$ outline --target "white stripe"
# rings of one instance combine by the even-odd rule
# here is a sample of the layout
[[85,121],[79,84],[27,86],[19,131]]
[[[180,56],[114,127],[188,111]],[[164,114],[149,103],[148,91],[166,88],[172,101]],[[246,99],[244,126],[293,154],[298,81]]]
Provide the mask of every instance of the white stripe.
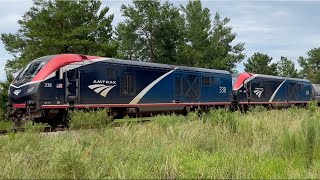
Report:
[[17,86],[10,84],[10,86],[16,88],[20,88],[27,85],[38,83],[42,81],[43,80],[39,80],[39,81],[30,82],[17,87]]
[[167,76],[176,70],[179,67],[176,67],[176,68],[164,74],[155,80],[151,83],[138,94],[129,104],[136,104],[143,98],[146,93],[160,81]]
[[102,91],[100,95],[104,97],[106,97],[109,92],[112,88],[116,86],[117,85],[112,86],[107,87],[107,90],[106,88],[103,92]]
[[269,102],[272,102],[275,96],[279,90],[282,85],[283,85],[286,80],[286,78],[277,88],[274,92],[269,100]]
[[108,86],[101,86],[103,87],[96,88],[94,91],[99,94],[99,93],[108,88]]
[[91,89],[94,89],[105,86],[104,84],[96,84],[95,85],[91,85],[87,86]]

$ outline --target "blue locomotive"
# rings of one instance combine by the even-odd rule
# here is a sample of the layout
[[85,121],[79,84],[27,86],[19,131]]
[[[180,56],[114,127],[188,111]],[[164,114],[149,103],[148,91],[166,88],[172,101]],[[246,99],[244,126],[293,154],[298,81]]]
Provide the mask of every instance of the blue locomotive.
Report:
[[284,77],[273,76],[260,74],[253,74],[245,72],[240,74],[235,82],[233,87],[234,95],[234,99],[241,108],[247,109],[249,105],[263,105],[267,107],[286,107],[294,105],[303,106],[307,105],[309,101],[314,99],[314,89],[310,81],[305,79],[292,78]]
[[90,109],[107,108],[112,116],[120,118],[126,115],[139,115],[172,112],[187,113],[195,109],[206,110],[210,108],[225,107],[235,109],[246,110],[249,106],[260,105],[271,107],[289,106],[296,105],[303,106],[313,99],[320,100],[320,85],[311,84],[309,80],[247,73],[242,73],[234,80],[228,71],[180,66],[143,62],[74,54],[62,54],[42,57],[30,62],[17,76],[10,86],[9,91],[8,112],[10,117],[17,119],[30,119],[36,122],[44,122],[54,126],[65,123],[68,112],[73,109]]
[[230,107],[232,100],[232,79],[231,75],[228,71],[188,67],[153,63],[133,61],[82,55],[72,54],[61,54],[42,57],[30,62],[18,75],[10,86],[9,93],[9,107],[8,111],[11,117],[20,119],[27,118],[34,120],[36,122],[45,122],[55,126],[65,121],[68,110],[73,109],[85,109],[108,108],[110,113],[116,117],[122,117],[128,114],[145,114],[167,112],[181,112],[186,113],[194,109],[207,109],[213,107]]

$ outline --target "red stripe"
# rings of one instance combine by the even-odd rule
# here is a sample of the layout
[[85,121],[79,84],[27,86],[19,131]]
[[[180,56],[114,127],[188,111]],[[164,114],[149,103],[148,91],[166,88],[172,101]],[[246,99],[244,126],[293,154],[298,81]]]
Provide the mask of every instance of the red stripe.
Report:
[[280,101],[282,102],[239,102],[239,104],[248,104],[246,105],[255,104],[301,104],[310,102],[308,101],[287,101],[289,102],[285,101]]
[[15,108],[26,108],[26,104],[13,104],[12,107]]
[[244,81],[252,76],[252,74],[250,73],[245,72],[240,74],[239,75],[237,78],[237,79],[234,84],[233,89],[233,90],[237,90],[238,89],[243,85]]
[[41,107],[44,109],[62,109],[69,108],[69,105],[42,105]]
[[[121,107],[157,107],[176,106],[180,106],[209,105],[231,105],[231,102],[207,102],[203,103],[163,103],[143,104],[80,104],[73,106],[76,108],[102,108]],[[255,105],[256,104],[301,104],[308,103],[308,101],[293,101],[285,102],[287,101],[282,101],[280,102],[239,102],[239,104]],[[66,104],[62,104],[64,105],[42,105],[41,107],[44,109],[56,109],[69,108],[70,106]],[[14,109],[15,108],[26,108],[26,104],[13,104]]]
[[76,108],[101,108],[118,107],[160,107],[177,106],[183,106],[200,105],[231,105],[231,103],[229,102],[215,102],[209,103],[209,102],[207,103],[163,103],[145,104],[83,104],[75,105]]
[[[82,61],[87,59],[89,60],[97,59],[101,58],[101,57],[82,55],[81,56],[77,54],[63,54],[55,57],[48,62],[37,74],[33,79],[32,81],[34,82],[35,81],[43,80],[49,75],[59,69],[59,68],[72,63],[77,62],[82,62]],[[86,59],[84,59],[85,57]]]

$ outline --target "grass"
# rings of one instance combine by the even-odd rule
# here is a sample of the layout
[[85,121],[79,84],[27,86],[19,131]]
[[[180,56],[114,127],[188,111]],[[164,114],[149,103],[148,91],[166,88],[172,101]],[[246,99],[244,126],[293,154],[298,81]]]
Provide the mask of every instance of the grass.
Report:
[[13,122],[12,121],[8,121],[0,120],[0,130],[8,130],[12,128],[13,126]]
[[180,115],[162,116],[155,116],[151,122],[145,123],[125,123],[119,127],[112,127],[105,124],[108,120],[103,111],[93,112],[78,112],[72,116],[71,123],[74,118],[78,118],[76,121],[91,123],[93,121],[92,129],[84,129],[83,123],[78,126],[74,126],[77,131],[70,131],[53,135],[45,135],[31,132],[12,134],[0,138],[0,179],[32,179],[36,178],[57,179],[100,179],[104,178],[131,179],[144,178],[142,179],[159,178],[163,179],[206,178],[283,178],[287,179],[296,178],[320,178],[320,127],[319,123],[320,115],[320,109],[316,108],[302,109],[293,108],[281,110],[269,110],[257,109],[245,114],[241,114],[237,112],[232,113],[221,110],[210,111],[209,113],[200,115],[192,113],[185,117]]
[[82,110],[76,111],[71,112],[70,118],[71,117],[72,118],[70,121],[69,125],[71,130],[80,129],[84,129],[103,128],[105,127],[112,122],[112,118],[107,116],[107,111],[104,109],[101,110],[95,111]]

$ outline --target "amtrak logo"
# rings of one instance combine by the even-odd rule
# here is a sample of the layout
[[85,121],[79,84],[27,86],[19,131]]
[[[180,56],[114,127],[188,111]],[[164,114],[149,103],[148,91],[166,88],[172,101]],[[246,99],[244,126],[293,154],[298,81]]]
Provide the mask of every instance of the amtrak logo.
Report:
[[22,89],[18,89],[13,92],[13,93],[18,96],[20,94],[21,90]]
[[93,84],[111,84],[116,85],[116,81],[102,80],[93,80]]
[[255,90],[253,92],[260,98],[264,90],[263,88],[255,88]]
[[93,85],[89,85],[88,87],[93,90],[97,93],[104,97],[106,97],[110,90],[116,86],[117,85],[111,85],[99,84],[95,84]]

